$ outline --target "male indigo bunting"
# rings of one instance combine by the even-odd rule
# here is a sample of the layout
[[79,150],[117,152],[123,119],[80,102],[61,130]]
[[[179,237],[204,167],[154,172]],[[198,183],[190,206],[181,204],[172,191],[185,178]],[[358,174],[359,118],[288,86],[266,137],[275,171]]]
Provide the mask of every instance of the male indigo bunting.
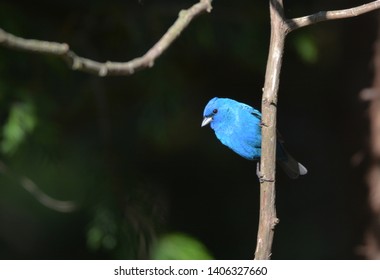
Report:
[[[228,98],[219,98],[215,97],[209,101],[204,110],[203,117],[202,127],[210,123],[211,127],[214,131],[218,139],[225,145],[241,156],[249,160],[259,160],[261,155],[261,113],[250,106]],[[277,161],[291,179],[307,173],[307,169],[293,158],[284,148],[281,141],[277,142]]]

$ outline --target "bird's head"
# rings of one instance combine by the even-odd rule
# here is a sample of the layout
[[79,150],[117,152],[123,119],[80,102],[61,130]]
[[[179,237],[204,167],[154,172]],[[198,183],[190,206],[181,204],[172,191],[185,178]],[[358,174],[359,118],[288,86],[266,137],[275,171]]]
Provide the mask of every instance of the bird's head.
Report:
[[219,103],[219,98],[215,97],[209,101],[204,110],[203,116],[204,118],[202,122],[201,127],[205,126],[212,122],[217,114],[218,113],[220,104]]
[[209,123],[213,129],[214,129],[231,118],[232,111],[234,111],[237,107],[238,102],[228,98],[221,98],[215,97],[209,101],[204,110],[203,116],[204,118],[202,122],[201,127],[205,126]]

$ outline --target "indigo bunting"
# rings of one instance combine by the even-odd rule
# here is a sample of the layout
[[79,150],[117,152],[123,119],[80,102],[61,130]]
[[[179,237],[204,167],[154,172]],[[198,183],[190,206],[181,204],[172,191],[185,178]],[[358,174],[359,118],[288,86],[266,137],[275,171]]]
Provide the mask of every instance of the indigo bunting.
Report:
[[[204,118],[201,127],[206,126],[208,123],[214,131],[218,139],[226,146],[241,156],[249,160],[259,160],[261,155],[261,113],[257,110],[248,105],[236,101],[228,98],[219,98],[215,97],[209,101],[204,110],[203,114]],[[303,165],[298,162],[287,152],[283,146],[283,142],[279,139],[277,142],[277,161],[290,178],[296,178],[300,175],[305,175],[308,171]],[[259,174],[259,165],[257,170]]]

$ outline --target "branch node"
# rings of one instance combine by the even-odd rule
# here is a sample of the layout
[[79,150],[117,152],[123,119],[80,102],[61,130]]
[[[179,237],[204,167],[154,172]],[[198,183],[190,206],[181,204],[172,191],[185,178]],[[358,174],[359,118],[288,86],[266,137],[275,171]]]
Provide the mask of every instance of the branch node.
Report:
[[108,68],[109,62],[106,62],[105,64],[101,66],[98,73],[100,77],[102,77],[106,76],[108,72]]
[[81,68],[82,63],[81,63],[80,59],[79,59],[75,57],[73,57],[72,68],[73,70],[77,70]]
[[266,98],[265,99],[264,97],[262,102],[265,106],[266,105],[277,107],[277,105],[275,101],[274,100],[270,100]]
[[209,14],[211,12],[212,8],[211,1],[209,0],[201,0],[201,2],[205,4],[207,6],[206,10]]
[[185,16],[187,12],[186,10],[181,10],[178,15],[179,18],[181,18]]
[[261,121],[260,124],[261,127],[268,127],[270,126],[263,121]]
[[69,52],[70,48],[68,44],[67,43],[63,43],[62,46],[62,54],[67,54]]
[[273,219],[271,229],[274,230],[276,225],[279,223],[279,219],[277,217]]
[[134,69],[133,63],[128,63],[128,70],[129,74],[133,74],[135,71],[135,67]]
[[365,88],[359,93],[359,97],[362,101],[366,101],[368,102],[373,100],[378,99],[380,98],[380,94],[376,88]]

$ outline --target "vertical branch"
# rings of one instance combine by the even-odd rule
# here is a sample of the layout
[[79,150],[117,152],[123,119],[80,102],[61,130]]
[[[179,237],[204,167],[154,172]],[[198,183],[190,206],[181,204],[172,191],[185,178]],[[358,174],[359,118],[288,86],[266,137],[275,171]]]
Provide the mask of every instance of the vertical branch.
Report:
[[[332,11],[322,12],[303,17],[291,19],[287,20],[284,15],[283,0],[269,0],[270,7],[271,29],[271,35],[262,102],[262,146],[260,168],[261,178],[260,193],[260,210],[259,225],[255,255],[255,259],[259,260],[266,259],[270,259],[274,233],[274,229],[279,220],[277,219],[275,205],[275,181],[276,133],[277,97],[284,45],[286,34],[299,28],[303,27],[324,21],[352,17],[372,11],[380,8],[380,0],[370,2],[366,4],[348,9]],[[380,193],[377,182],[380,181],[380,167],[379,163],[380,153],[380,134],[378,133],[380,125],[380,99],[377,98],[371,105],[371,116],[372,122],[371,129],[373,134],[372,139],[374,162],[373,166],[368,176],[369,184],[374,186],[370,188],[376,198],[371,203],[374,213],[380,213],[379,201]],[[380,249],[380,235],[371,236],[367,239],[368,243],[372,242],[371,248],[375,248],[378,257]],[[377,93],[379,92],[379,81],[376,80],[374,86]],[[373,226],[377,231],[380,227],[380,222],[377,221]],[[378,52],[375,59],[378,65],[378,56]]]
[[[370,224],[365,235],[364,245],[361,249],[361,253],[368,259],[380,259],[380,179],[380,32],[378,31],[377,40],[374,46],[374,55],[373,59],[374,71],[374,79],[372,88],[366,90],[370,98],[369,114],[370,126],[370,149],[369,151],[371,159],[370,167],[366,179],[369,190],[368,200],[369,198],[369,206],[371,213],[371,217]],[[380,31],[380,23],[378,26],[379,31]]]
[[279,86],[279,78],[280,74],[286,29],[283,12],[283,0],[270,0],[271,34],[270,45],[266,71],[264,89],[262,100],[262,153],[260,167],[261,176],[260,197],[260,212],[255,259],[259,260],[266,259],[270,259],[275,225],[279,222],[276,216],[275,201],[275,177],[276,137],[276,132],[277,94]]

